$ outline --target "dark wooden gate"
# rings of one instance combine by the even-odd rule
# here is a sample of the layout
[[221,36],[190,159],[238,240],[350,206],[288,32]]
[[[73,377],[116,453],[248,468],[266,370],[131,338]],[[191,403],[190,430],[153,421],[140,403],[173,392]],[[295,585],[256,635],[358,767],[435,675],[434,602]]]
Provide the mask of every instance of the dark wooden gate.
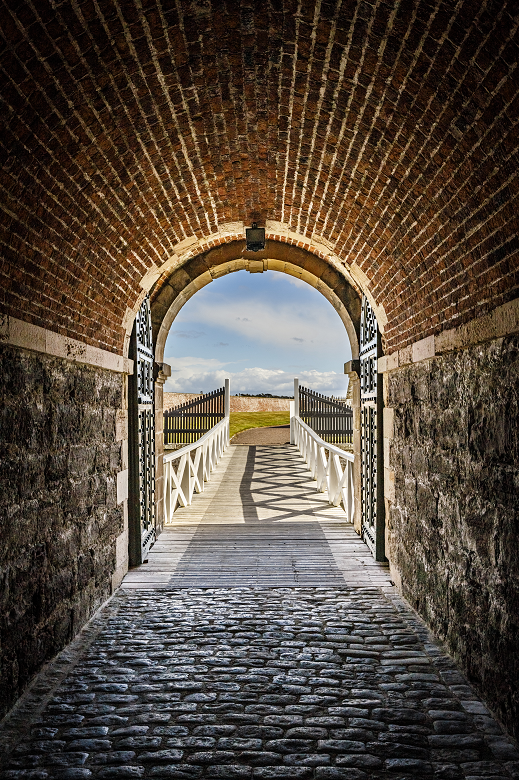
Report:
[[361,503],[362,537],[370,548],[377,561],[385,561],[384,499],[383,492],[383,459],[382,414],[383,403],[382,382],[377,370],[377,360],[381,355],[381,341],[375,314],[367,298],[363,295],[361,316],[360,339],[360,379],[361,401]]
[[325,441],[332,444],[352,443],[353,437],[353,410],[344,403],[333,398],[327,397],[309,389],[299,386],[299,416],[313,431]]
[[130,566],[136,566],[145,561],[150,547],[156,539],[155,522],[155,435],[154,412],[154,379],[153,375],[154,361],[149,296],[147,296],[142,304],[136,317],[131,339],[130,356],[134,361],[134,372],[129,381],[129,544]]
[[225,415],[225,388],[222,387],[164,412],[164,444],[169,445],[179,443],[191,443],[196,441],[223,419]]

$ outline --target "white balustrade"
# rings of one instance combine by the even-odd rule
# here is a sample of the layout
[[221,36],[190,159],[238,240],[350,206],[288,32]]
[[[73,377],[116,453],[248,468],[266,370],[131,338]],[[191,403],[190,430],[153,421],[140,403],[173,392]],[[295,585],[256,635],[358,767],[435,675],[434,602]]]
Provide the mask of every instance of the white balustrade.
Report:
[[[354,514],[354,482],[353,469],[354,457],[353,453],[342,450],[335,446],[324,441],[296,414],[291,418],[291,431],[295,444],[308,465],[313,477],[317,483],[317,492],[327,492],[328,502],[334,506],[343,505],[348,522],[353,522]],[[341,461],[346,461],[344,466]]]
[[178,507],[191,506],[194,494],[203,492],[205,483],[209,481],[211,474],[229,443],[229,417],[227,416],[197,441],[182,448],[165,454],[164,459],[165,501],[165,525],[173,523],[173,514]]
[[[226,379],[225,417],[215,426],[197,441],[164,455],[165,505],[165,525],[174,524],[173,515],[177,507],[186,507],[191,505],[194,494],[203,492],[205,483],[209,481],[212,473],[229,443],[229,383]],[[326,492],[329,503],[334,506],[343,506],[348,522],[353,522],[354,510],[354,482],[353,471],[354,455],[324,441],[298,416],[297,403],[291,404],[291,441],[297,446],[317,483],[317,492]]]
[[186,507],[191,505],[194,494],[203,492],[205,483],[210,481],[211,474],[229,444],[230,398],[230,389],[229,378],[225,382],[224,418],[198,440],[179,449],[164,454],[163,461],[164,465],[165,505],[165,525],[174,524],[173,515],[177,507]]

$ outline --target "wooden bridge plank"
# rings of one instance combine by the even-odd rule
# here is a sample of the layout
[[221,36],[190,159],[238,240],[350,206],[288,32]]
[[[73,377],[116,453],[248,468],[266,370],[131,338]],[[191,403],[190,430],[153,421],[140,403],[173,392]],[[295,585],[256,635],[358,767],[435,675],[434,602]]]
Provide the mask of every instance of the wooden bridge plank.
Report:
[[203,493],[196,495],[192,507],[178,509],[174,516],[175,525],[167,526],[150,552],[147,564],[129,572],[123,582],[122,588],[227,587],[243,586],[270,587],[296,586],[389,585],[388,568],[374,561],[368,549],[345,520],[343,509],[329,506],[324,495],[317,492],[306,465],[293,446],[251,447],[241,445],[229,447]]

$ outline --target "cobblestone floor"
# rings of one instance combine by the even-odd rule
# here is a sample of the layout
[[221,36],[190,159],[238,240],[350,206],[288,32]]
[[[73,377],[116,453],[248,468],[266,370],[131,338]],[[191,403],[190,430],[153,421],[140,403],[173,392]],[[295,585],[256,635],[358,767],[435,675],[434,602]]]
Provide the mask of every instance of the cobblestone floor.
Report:
[[119,591],[67,651],[41,676],[4,725],[0,737],[4,757],[1,779],[209,778],[298,779],[431,778],[483,780],[519,777],[519,755],[460,673],[393,588],[240,588]]

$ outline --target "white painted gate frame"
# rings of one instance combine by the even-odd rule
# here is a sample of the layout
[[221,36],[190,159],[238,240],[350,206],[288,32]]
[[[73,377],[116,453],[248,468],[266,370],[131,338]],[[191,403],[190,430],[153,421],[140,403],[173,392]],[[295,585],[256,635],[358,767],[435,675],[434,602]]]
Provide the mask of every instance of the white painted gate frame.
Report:
[[[294,415],[291,420],[294,441],[317,483],[317,491],[327,493],[329,503],[334,506],[343,505],[347,518],[347,522],[353,523],[354,515],[354,472],[353,468],[354,458],[353,453],[344,451],[326,442],[317,435],[298,415]],[[346,460],[346,465],[342,467],[340,459]]]

